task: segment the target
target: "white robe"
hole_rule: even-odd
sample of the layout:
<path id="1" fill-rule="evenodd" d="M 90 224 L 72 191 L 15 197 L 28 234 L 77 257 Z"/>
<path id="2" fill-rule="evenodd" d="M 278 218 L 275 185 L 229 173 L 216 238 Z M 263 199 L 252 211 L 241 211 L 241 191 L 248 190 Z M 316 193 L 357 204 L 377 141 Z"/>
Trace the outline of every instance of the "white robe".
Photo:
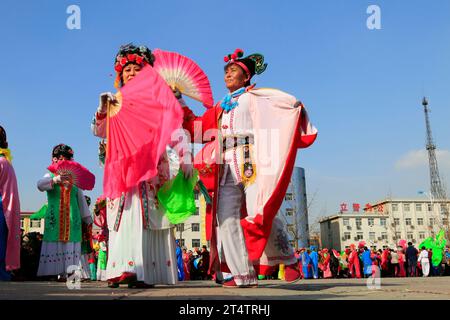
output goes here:
<path id="1" fill-rule="evenodd" d="M 156 207 L 156 199 L 157 187 L 172 176 L 178 169 L 177 165 L 173 166 L 169 159 L 177 158 L 169 148 L 167 153 L 163 155 L 158 166 L 159 175 L 146 182 L 147 196 L 142 197 L 148 204 L 148 217 L 144 218 L 143 202 L 141 198 L 141 185 L 133 188 L 124 195 L 123 209 L 120 208 L 120 198 L 107 200 L 107 221 L 109 232 L 109 247 L 106 274 L 107 279 L 119 278 L 125 272 L 136 274 L 137 280 L 149 284 L 177 284 L 177 263 L 175 251 L 176 247 L 175 239 L 172 226 L 164 214 L 163 210 Z M 95 136 L 106 138 L 106 118 L 101 120 L 93 119 L 92 130 Z M 144 229 L 144 223 L 148 225 Z"/>
<path id="2" fill-rule="evenodd" d="M 60 275 L 66 277 L 68 272 L 68 267 L 72 268 L 69 273 L 80 270 L 83 279 L 84 275 L 81 257 L 81 242 L 49 242 L 43 241 L 41 246 L 40 259 L 37 275 L 38 276 Z M 92 218 L 83 193 L 81 189 L 78 189 L 77 198 L 81 217 L 83 222 L 87 224 L 92 223 Z M 38 181 L 37 185 L 39 190 L 43 192 L 48 191 L 53 189 L 52 178 L 48 172 L 43 178 Z"/>

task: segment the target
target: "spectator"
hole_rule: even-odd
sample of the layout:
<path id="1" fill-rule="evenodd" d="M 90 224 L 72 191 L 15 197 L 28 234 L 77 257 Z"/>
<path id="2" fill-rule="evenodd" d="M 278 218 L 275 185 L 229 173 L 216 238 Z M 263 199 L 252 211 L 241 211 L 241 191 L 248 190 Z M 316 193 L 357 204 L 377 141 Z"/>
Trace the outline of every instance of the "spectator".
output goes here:
<path id="1" fill-rule="evenodd" d="M 366 247 L 364 247 L 363 250 L 362 256 L 364 276 L 366 278 L 370 277 L 372 274 L 372 265 L 373 261 L 371 257 L 371 253 L 369 249 Z"/>
<path id="2" fill-rule="evenodd" d="M 393 270 L 393 276 L 398 277 L 399 275 L 399 257 L 397 252 L 391 249 L 391 263 Z"/>
<path id="3" fill-rule="evenodd" d="M 200 271 L 201 275 L 203 280 L 208 280 L 209 278 L 209 269 L 210 255 L 208 250 L 207 249 L 206 245 L 204 245 L 203 244 L 202 249 L 200 254 L 202 258 L 202 265 Z"/>
<path id="4" fill-rule="evenodd" d="M 408 247 L 406 250 L 406 256 L 408 267 L 408 275 L 412 277 L 416 276 L 417 275 L 416 271 L 417 261 L 418 250 L 412 245 L 412 242 L 408 242 Z"/>
<path id="5" fill-rule="evenodd" d="M 403 253 L 403 249 L 402 247 L 398 247 L 397 253 L 399 258 L 399 276 L 402 277 L 406 277 L 405 262 L 405 254 Z"/>
<path id="6" fill-rule="evenodd" d="M 429 273 L 430 266 L 429 261 L 429 254 L 425 247 L 423 246 L 419 256 L 418 258 L 418 262 L 421 264 L 422 268 L 423 277 L 427 277 Z"/>

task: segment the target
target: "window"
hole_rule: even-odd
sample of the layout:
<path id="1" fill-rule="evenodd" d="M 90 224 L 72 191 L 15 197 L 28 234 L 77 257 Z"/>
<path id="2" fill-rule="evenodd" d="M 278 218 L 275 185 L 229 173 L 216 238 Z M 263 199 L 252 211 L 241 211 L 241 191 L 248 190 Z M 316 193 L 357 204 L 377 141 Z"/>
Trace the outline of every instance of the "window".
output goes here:
<path id="1" fill-rule="evenodd" d="M 199 207 L 196 207 L 196 210 L 193 215 L 199 215 Z"/>
<path id="2" fill-rule="evenodd" d="M 386 232 L 382 232 L 381 235 L 382 240 L 387 240 L 387 233 Z"/>
<path id="3" fill-rule="evenodd" d="M 400 223 L 400 219 L 398 218 L 394 218 L 394 223 L 395 225 L 399 225 Z"/>
<path id="4" fill-rule="evenodd" d="M 285 200 L 288 201 L 293 200 L 293 194 L 291 193 L 286 193 L 285 196 Z"/>
<path id="5" fill-rule="evenodd" d="M 411 218 L 406 218 L 405 220 L 405 224 L 409 226 L 410 224 L 411 226 Z"/>
<path id="6" fill-rule="evenodd" d="M 440 209 L 441 213 L 445 213 L 447 210 L 447 208 L 445 204 L 441 204 L 440 207 Z"/>
<path id="7" fill-rule="evenodd" d="M 375 232 L 369 232 L 369 240 L 371 241 L 375 241 Z"/>
<path id="8" fill-rule="evenodd" d="M 198 223 L 192 223 L 191 226 L 191 230 L 194 232 L 199 232 L 200 230 L 200 224 Z"/>
<path id="9" fill-rule="evenodd" d="M 356 225 L 357 227 L 361 227 L 362 223 L 362 219 L 360 218 L 356 218 Z"/>
<path id="10" fill-rule="evenodd" d="M 404 205 L 403 203 L 403 208 L 405 212 L 409 212 L 410 210 L 410 204 L 409 203 L 405 203 Z"/>
<path id="11" fill-rule="evenodd" d="M 40 228 L 41 224 L 41 221 L 39 220 L 33 220 L 35 219 L 31 220 L 31 228 Z"/>
<path id="12" fill-rule="evenodd" d="M 423 218 L 417 218 L 417 224 L 419 225 L 423 225 Z"/>
<path id="13" fill-rule="evenodd" d="M 179 232 L 181 231 L 182 233 L 184 230 L 184 224 L 177 224 L 176 227 L 176 231 Z"/>
<path id="14" fill-rule="evenodd" d="M 448 219 L 447 218 L 443 218 L 442 220 L 442 224 L 445 226 L 449 225 L 448 224 Z"/>
<path id="15" fill-rule="evenodd" d="M 180 243 L 180 247 L 184 247 L 185 245 L 185 239 L 181 239 Z"/>
<path id="16" fill-rule="evenodd" d="M 24 220 L 23 217 L 20 221 L 21 229 L 24 229 Z"/>
<path id="17" fill-rule="evenodd" d="M 431 211 L 429 212 L 433 211 L 433 206 L 430 202 L 427 206 L 428 207 L 428 211 Z"/>
<path id="18" fill-rule="evenodd" d="M 287 224 L 287 229 L 290 233 L 295 234 L 295 229 L 293 224 Z"/>
<path id="19" fill-rule="evenodd" d="M 294 210 L 291 208 L 286 208 L 286 216 L 293 216 L 293 214 Z"/>
<path id="20" fill-rule="evenodd" d="M 380 226 L 386 227 L 386 225 L 387 223 L 385 218 L 380 218 Z"/>
<path id="21" fill-rule="evenodd" d="M 349 226 L 350 224 L 349 225 L 349 220 L 350 219 L 346 218 L 344 219 L 343 220 L 343 225 L 345 226 Z"/>
<path id="22" fill-rule="evenodd" d="M 434 218 L 430 218 L 429 220 L 430 226 L 433 226 L 434 224 Z"/>
<path id="23" fill-rule="evenodd" d="M 363 240 L 363 233 L 362 232 L 358 232 L 357 235 L 357 240 Z"/>
<path id="24" fill-rule="evenodd" d="M 199 193 L 198 192 L 194 192 L 195 200 L 198 200 L 199 198 Z"/>
<path id="25" fill-rule="evenodd" d="M 368 218 L 368 225 L 370 226 L 374 226 L 374 218 Z"/>
<path id="26" fill-rule="evenodd" d="M 392 211 L 394 212 L 398 211 L 398 204 L 397 203 L 393 203 L 392 206 Z"/>
<path id="27" fill-rule="evenodd" d="M 417 212 L 421 212 L 422 210 L 422 204 L 418 203 L 415 204 L 415 209 Z"/>
<path id="28" fill-rule="evenodd" d="M 200 239 L 192 239 L 192 248 L 199 247 L 200 247 Z"/>
<path id="29" fill-rule="evenodd" d="M 351 233 L 349 232 L 344 232 L 344 239 L 346 240 L 350 240 L 351 238 Z"/>
<path id="30" fill-rule="evenodd" d="M 419 239 L 425 239 L 425 232 L 419 232 Z"/>
<path id="31" fill-rule="evenodd" d="M 407 239 L 410 240 L 414 239 L 413 238 L 413 233 L 409 233 L 408 231 L 407 235 Z"/>
<path id="32" fill-rule="evenodd" d="M 395 235 L 396 240 L 400 240 L 401 238 L 401 233 L 400 232 L 396 232 Z"/>

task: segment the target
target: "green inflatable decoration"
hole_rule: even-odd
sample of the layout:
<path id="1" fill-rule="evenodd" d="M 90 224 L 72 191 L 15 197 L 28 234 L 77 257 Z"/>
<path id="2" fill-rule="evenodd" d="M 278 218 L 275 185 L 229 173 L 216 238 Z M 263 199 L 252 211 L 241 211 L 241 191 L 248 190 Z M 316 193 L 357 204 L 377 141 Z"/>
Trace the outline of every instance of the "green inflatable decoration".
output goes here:
<path id="1" fill-rule="evenodd" d="M 434 240 L 433 237 L 426 238 L 419 246 L 419 249 L 423 249 L 421 248 L 424 247 L 427 249 L 432 249 L 432 256 L 431 260 L 433 266 L 438 267 L 441 262 L 442 261 L 446 243 L 445 235 L 445 231 L 441 229 Z"/>
<path id="2" fill-rule="evenodd" d="M 192 177 L 189 179 L 185 179 L 182 169 L 180 169 L 176 177 L 166 182 L 160 189 L 157 195 L 159 202 L 164 208 L 166 212 L 165 213 L 169 221 L 173 224 L 178 224 L 183 222 L 191 215 L 196 212 L 196 208 L 194 192 L 194 188 L 198 180 L 198 171 L 194 169 Z"/>

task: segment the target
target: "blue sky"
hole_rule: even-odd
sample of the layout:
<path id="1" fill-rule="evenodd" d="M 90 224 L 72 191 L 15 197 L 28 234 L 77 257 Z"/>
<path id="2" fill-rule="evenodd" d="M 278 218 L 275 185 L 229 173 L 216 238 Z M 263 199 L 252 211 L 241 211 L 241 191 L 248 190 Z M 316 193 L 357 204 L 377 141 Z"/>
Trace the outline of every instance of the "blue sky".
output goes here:
<path id="1" fill-rule="evenodd" d="M 425 143 L 425 127 L 421 99 L 424 94 L 429 97 L 433 135 L 438 148 L 438 161 L 446 185 L 450 176 L 450 58 L 450 2 L 446 0 L 425 1 L 252 1 L 232 2 L 199 0 L 193 1 L 19 1 L 2 1 L 0 27 L 2 73 L 0 77 L 2 100 L 0 104 L 0 122 L 7 130 L 19 184 L 22 210 L 36 211 L 45 200 L 45 195 L 37 190 L 36 182 L 46 172 L 52 147 L 62 141 L 74 147 L 76 160 L 88 167 L 97 175 L 98 183 L 94 191 L 88 193 L 94 200 L 101 192 L 102 171 L 97 162 L 97 139 L 90 133 L 90 122 L 101 92 L 113 91 L 113 60 L 119 45 L 129 42 L 180 52 L 196 60 L 210 78 L 215 100 L 219 100 L 226 92 L 223 82 L 223 56 L 239 47 L 247 53 L 259 52 L 264 54 L 268 65 L 267 71 L 254 79 L 258 86 L 279 88 L 294 95 L 307 106 L 311 120 L 320 133 L 313 147 L 299 152 L 297 164 L 306 169 L 308 196 L 316 195 L 310 209 L 311 223 L 317 216 L 335 213 L 342 202 L 371 203 L 391 195 L 395 197 L 419 197 L 417 190 L 429 190 L 429 181 Z M 367 7 L 373 3 L 381 8 L 381 30 L 369 30 L 366 25 Z M 67 7 L 74 4 L 81 8 L 81 30 L 70 30 L 66 27 Z M 191 107 L 198 115 L 205 109 L 194 102 Z"/>

